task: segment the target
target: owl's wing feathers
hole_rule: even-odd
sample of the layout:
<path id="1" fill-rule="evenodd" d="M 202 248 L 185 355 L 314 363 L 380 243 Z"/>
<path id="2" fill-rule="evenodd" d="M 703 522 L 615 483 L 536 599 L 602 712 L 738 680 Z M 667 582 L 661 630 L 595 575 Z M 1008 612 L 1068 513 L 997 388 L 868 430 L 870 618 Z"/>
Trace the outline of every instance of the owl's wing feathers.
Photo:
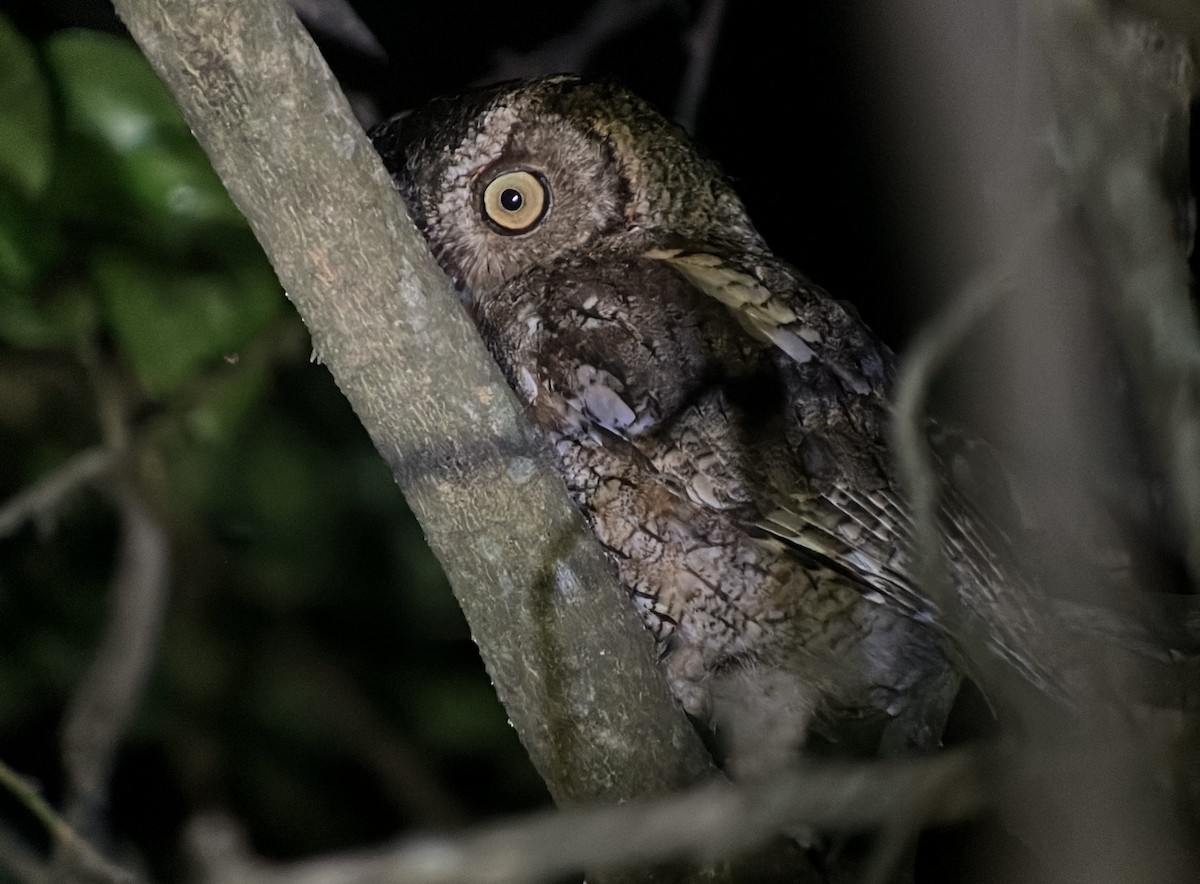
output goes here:
<path id="1" fill-rule="evenodd" d="M 798 424 L 789 435 L 797 452 L 795 474 L 780 487 L 764 482 L 753 490 L 759 508 L 756 526 L 790 545 L 822 559 L 857 578 L 868 593 L 872 590 L 912 615 L 924 618 L 932 614 L 928 602 L 912 590 L 904 540 L 911 532 L 911 523 L 887 467 L 886 453 L 878 450 L 886 432 L 886 408 L 883 397 L 892 367 L 891 354 L 835 302 L 775 264 L 744 268 L 709 252 L 679 248 L 649 250 L 644 257 L 669 264 L 698 291 L 724 304 L 739 324 L 756 340 L 773 344 L 788 358 L 779 360 L 781 370 L 788 375 Z M 841 383 L 818 382 L 828 372 Z M 710 449 L 722 450 L 717 439 Z"/>
<path id="2" fill-rule="evenodd" d="M 912 552 L 913 523 L 887 454 L 889 408 L 886 397 L 894 366 L 892 354 L 855 316 L 786 266 L 770 258 L 754 266 L 739 266 L 703 250 L 653 249 L 645 257 L 667 263 L 699 291 L 725 305 L 752 338 L 775 345 L 782 356 L 777 361 L 788 385 L 794 420 L 789 430 L 792 474 L 775 472 L 746 493 L 757 504 L 749 526 L 776 538 L 799 555 L 812 557 L 844 573 L 871 600 L 885 603 L 918 620 L 932 622 L 939 616 L 936 606 L 918 587 Z M 1005 556 L 1012 550 L 1009 541 L 982 517 L 955 486 L 943 488 L 942 530 L 945 556 L 957 582 L 972 584 L 960 597 L 989 627 L 988 642 L 1032 683 L 1052 694 L 1062 695 L 1053 652 L 1047 652 L 1046 602 L 1034 587 L 1021 582 Z M 728 430 L 710 422 L 697 424 L 715 434 Z M 707 448 L 721 450 L 718 438 Z"/>
<path id="3" fill-rule="evenodd" d="M 774 344 L 787 358 L 778 360 L 782 373 L 789 378 L 796 421 L 791 442 L 799 456 L 794 462 L 803 469 L 781 487 L 768 485 L 756 488 L 761 513 L 755 525 L 798 549 L 819 557 L 856 578 L 869 596 L 889 602 L 915 618 L 929 621 L 936 613 L 929 599 L 914 590 L 909 551 L 912 524 L 889 466 L 886 396 L 895 364 L 891 352 L 851 313 L 789 267 L 769 256 L 746 267 L 708 252 L 682 247 L 649 251 L 645 256 L 668 263 L 700 292 L 723 303 L 753 338 Z"/>
<path id="4" fill-rule="evenodd" d="M 659 248 L 646 251 L 644 257 L 665 262 L 703 293 L 726 305 L 736 320 L 756 339 L 772 343 L 799 364 L 817 357 L 852 390 L 861 394 L 880 391 L 885 382 L 888 366 L 882 345 L 863 347 L 865 336 L 853 334 L 855 322 L 837 322 L 839 310 L 821 311 L 823 322 L 806 322 L 802 315 L 815 299 L 828 300 L 824 294 L 808 289 L 782 290 L 770 284 L 771 265 L 748 268 L 739 266 L 726 259 L 704 251 L 691 251 L 685 248 Z M 838 336 L 837 348 L 825 347 L 830 331 Z M 854 352 L 846 352 L 846 344 L 855 344 Z"/>
<path id="5" fill-rule="evenodd" d="M 535 421 L 595 435 L 597 443 L 623 446 L 670 491 L 697 505 L 723 511 L 759 536 L 772 539 L 798 556 L 841 573 L 866 596 L 920 621 L 936 620 L 938 611 L 920 589 L 910 555 L 912 526 L 886 450 L 891 354 L 846 310 L 782 265 L 737 266 L 699 250 L 657 249 L 643 256 L 649 265 L 631 288 L 627 266 L 589 254 L 579 256 L 580 266 L 535 268 L 510 282 L 477 308 L 491 345 L 537 367 L 527 378 L 519 369 L 509 379 L 531 405 Z M 944 513 L 947 558 L 962 584 L 977 583 L 964 597 L 972 609 L 994 626 L 988 641 L 1034 683 L 1053 693 L 1053 657 L 1034 650 L 1044 644 L 1037 605 L 1018 592 L 997 597 L 1003 582 L 993 565 L 996 545 L 965 504 Z M 723 370 L 751 372 L 750 383 L 775 382 L 777 395 L 730 402 Z M 721 313 L 703 309 L 695 299 L 727 309 L 751 340 L 741 342 Z M 707 356 L 696 345 L 704 337 L 717 349 Z M 796 340 L 809 347 L 796 359 Z"/>

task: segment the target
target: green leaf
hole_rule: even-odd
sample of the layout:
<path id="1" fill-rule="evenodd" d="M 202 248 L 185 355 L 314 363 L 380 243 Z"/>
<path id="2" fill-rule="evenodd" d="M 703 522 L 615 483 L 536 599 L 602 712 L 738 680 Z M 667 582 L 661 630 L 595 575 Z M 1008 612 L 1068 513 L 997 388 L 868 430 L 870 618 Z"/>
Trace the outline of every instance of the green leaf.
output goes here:
<path id="1" fill-rule="evenodd" d="M 96 322 L 95 302 L 86 287 L 77 281 L 65 281 L 55 286 L 36 292 L 9 287 L 0 287 L 0 337 L 18 346 L 30 348 L 71 346 L 80 342 L 91 334 Z"/>
<path id="2" fill-rule="evenodd" d="M 267 406 L 244 422 L 237 437 L 220 446 L 198 444 L 191 436 L 171 439 L 163 449 L 172 501 L 199 519 L 236 554 L 239 564 L 252 574 L 253 594 L 258 603 L 278 612 L 308 607 L 334 582 L 344 577 L 335 570 L 336 544 L 328 542 L 343 516 L 337 457 L 294 424 L 288 422 Z"/>
<path id="3" fill-rule="evenodd" d="M 0 178 L 8 182 L 25 197 L 32 199 L 42 192 L 48 179 L 52 157 L 49 90 L 38 66 L 34 51 L 6 18 L 0 15 Z"/>
<path id="4" fill-rule="evenodd" d="M 269 375 L 264 361 L 241 360 L 230 361 L 227 377 L 219 377 L 212 393 L 187 412 L 184 423 L 188 438 L 191 442 L 206 446 L 225 446 L 236 437 L 246 419 L 254 414 L 268 390 Z"/>
<path id="5" fill-rule="evenodd" d="M 118 166 L 119 183 L 135 205 L 152 217 L 190 231 L 200 225 L 216 225 L 242 228 L 246 226 L 244 218 L 229 197 L 206 157 L 194 142 L 172 145 L 150 145 L 128 152 Z"/>
<path id="6" fill-rule="evenodd" d="M 66 31 L 48 39 L 45 50 L 47 63 L 60 87 L 67 140 L 64 146 L 59 195 L 71 215 L 102 223 L 110 219 L 152 242 L 177 244 L 192 235 L 201 224 L 243 228 L 245 224 L 168 93 L 138 50 L 129 42 L 107 35 L 84 31 Z"/>
<path id="7" fill-rule="evenodd" d="M 282 305 L 281 291 L 268 264 L 262 259 L 204 271 L 174 268 L 127 251 L 99 250 L 91 260 L 91 272 L 101 294 L 105 313 L 120 351 L 151 396 L 167 397 L 220 357 L 231 356 L 274 317 Z"/>
<path id="8" fill-rule="evenodd" d="M 10 294 L 27 291 L 33 284 L 39 273 L 40 267 L 39 255 L 41 242 L 40 229 L 35 228 L 33 209 L 11 189 L 0 186 L 0 300 L 6 300 Z"/>
<path id="9" fill-rule="evenodd" d="M 123 152 L 161 140 L 173 133 L 186 133 L 188 129 L 170 95 L 137 48 L 127 40 L 94 31 L 68 30 L 56 34 L 46 41 L 44 49 L 47 63 L 59 84 L 68 123 L 87 133 L 98 135 L 116 151 Z"/>
<path id="10" fill-rule="evenodd" d="M 63 248 L 60 231 L 44 206 L 31 204 L 0 180 L 0 337 L 21 347 L 47 347 L 68 346 L 78 343 L 95 328 L 95 301 L 86 286 L 65 274 L 49 274 L 47 270 L 61 263 Z"/>

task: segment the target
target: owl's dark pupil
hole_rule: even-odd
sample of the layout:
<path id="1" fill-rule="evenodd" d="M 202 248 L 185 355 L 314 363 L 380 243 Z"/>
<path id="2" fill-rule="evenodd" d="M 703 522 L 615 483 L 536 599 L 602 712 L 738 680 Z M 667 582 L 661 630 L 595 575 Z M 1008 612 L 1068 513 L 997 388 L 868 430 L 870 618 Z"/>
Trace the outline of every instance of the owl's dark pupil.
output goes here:
<path id="1" fill-rule="evenodd" d="M 510 212 L 515 212 L 519 210 L 523 204 L 523 196 L 518 190 L 511 188 L 507 188 L 502 193 L 500 197 L 500 203 L 503 208 Z"/>

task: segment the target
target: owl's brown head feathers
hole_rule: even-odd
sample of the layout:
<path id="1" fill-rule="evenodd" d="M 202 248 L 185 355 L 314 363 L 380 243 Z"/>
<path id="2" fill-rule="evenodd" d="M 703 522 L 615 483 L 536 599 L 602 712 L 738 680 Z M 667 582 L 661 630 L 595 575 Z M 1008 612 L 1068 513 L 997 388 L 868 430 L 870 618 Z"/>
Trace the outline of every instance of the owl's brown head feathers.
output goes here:
<path id="1" fill-rule="evenodd" d="M 493 86 L 433 103 L 376 127 L 370 135 L 444 269 L 470 298 L 483 298 L 523 272 L 580 249 L 635 247 L 650 232 L 661 245 L 665 235 L 677 237 L 682 244 L 733 245 L 754 251 L 764 249 L 741 204 L 715 165 L 697 152 L 681 129 L 665 120 L 646 103 L 612 82 L 587 82 L 565 75 Z"/>

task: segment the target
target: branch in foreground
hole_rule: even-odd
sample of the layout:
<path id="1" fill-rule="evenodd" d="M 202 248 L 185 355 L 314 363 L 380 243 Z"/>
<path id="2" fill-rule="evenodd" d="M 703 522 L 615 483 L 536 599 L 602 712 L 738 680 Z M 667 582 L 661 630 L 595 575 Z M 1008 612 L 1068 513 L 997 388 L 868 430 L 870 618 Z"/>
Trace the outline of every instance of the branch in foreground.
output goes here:
<path id="1" fill-rule="evenodd" d="M 1200 586 L 1200 320 L 1192 292 L 1190 272 L 1173 234 L 1175 224 L 1156 177 L 1167 119 L 1175 116 L 1186 133 L 1188 104 L 1196 88 L 1195 66 L 1186 43 L 1151 23 L 1123 22 L 1115 29 L 1103 27 L 1103 6 L 1083 1 L 1074 7 L 1064 4 L 1050 23 L 1066 51 L 1047 57 L 1053 75 L 1064 84 L 1057 95 L 1058 126 L 1065 145 L 1065 175 L 1071 195 L 1104 248 L 1096 250 L 1107 270 L 1109 303 L 1122 334 L 1120 341 L 1140 408 L 1144 408 L 1150 441 L 1167 480 L 1168 495 L 1193 585 Z M 1064 75 L 1064 60 L 1089 54 L 1096 60 L 1091 80 Z"/>
<path id="2" fill-rule="evenodd" d="M 116 0 L 117 10 L 180 106 L 235 202 L 246 216 L 313 337 L 314 349 L 330 370 L 396 477 L 454 588 L 502 701 L 552 794 L 561 802 L 617 801 L 674 789 L 711 771 L 711 761 L 654 664 L 651 637 L 640 624 L 543 452 L 524 432 L 521 411 L 393 190 L 389 177 L 358 126 L 319 54 L 291 12 L 270 0 Z"/>
<path id="3" fill-rule="evenodd" d="M 365 58 L 380 63 L 385 63 L 387 58 L 384 48 L 347 0 L 288 0 L 289 4 L 309 29 L 341 42 Z"/>
<path id="4" fill-rule="evenodd" d="M 92 879 L 120 884 L 137 880 L 134 875 L 109 862 L 97 852 L 54 810 L 33 785 L 0 760 L 0 786 L 10 791 L 48 831 L 59 849 L 68 857 L 74 869 L 87 874 Z M 10 870 L 31 880 L 51 880 L 48 872 L 35 857 L 24 852 L 23 846 L 6 832 L 0 832 L 0 852 L 15 858 Z"/>
<path id="5" fill-rule="evenodd" d="M 1009 597 L 993 599 L 986 611 L 970 610 L 958 590 L 949 580 L 941 518 L 944 467 L 940 470 L 929 442 L 930 401 L 937 376 L 946 370 L 970 334 L 992 314 L 1017 281 L 1034 245 L 1051 230 L 1058 216 L 1056 204 L 1049 200 L 1031 208 L 1026 235 L 1012 242 L 1002 261 L 962 290 L 916 336 L 900 364 L 897 376 L 891 442 L 912 507 L 916 564 L 921 586 L 939 611 L 940 626 L 952 636 L 966 658 L 970 674 L 988 689 L 1010 695 L 1016 677 L 999 653 L 994 651 L 992 638 L 1000 632 L 997 626 L 1009 605 L 1041 608 L 1041 601 L 1019 590 L 1015 579 L 1009 587 Z M 1044 648 L 1018 648 L 1023 651 L 1036 653 Z"/>
<path id="6" fill-rule="evenodd" d="M 787 771 L 768 782 L 743 784 L 713 783 L 669 797 L 618 807 L 601 807 L 535 815 L 456 838 L 423 838 L 385 850 L 329 857 L 280 867 L 250 858 L 227 823 L 211 818 L 196 821 L 191 832 L 193 848 L 206 874 L 206 884 L 450 884 L 522 884 L 550 880 L 588 868 L 618 869 L 682 858 L 706 862 L 758 847 L 780 833 L 804 827 L 851 832 L 889 826 L 899 819 L 912 827 L 963 820 L 979 812 L 989 800 L 977 753 L 957 751 L 930 758 L 892 762 L 834 765 Z"/>
<path id="7" fill-rule="evenodd" d="M 1096 333 L 1097 316 L 1116 318 L 1106 331 L 1125 345 L 1136 383 L 1139 365 L 1154 381 L 1134 390 L 1139 421 L 1173 410 L 1177 434 L 1166 447 L 1188 440 L 1186 460 L 1197 455 L 1195 377 L 1194 315 L 1188 309 L 1182 257 L 1155 172 L 1154 144 L 1171 109 L 1138 92 L 1137 59 L 1116 59 L 1108 6 L 1082 1 L 1019 5 L 1030 17 L 1019 35 L 1009 34 L 1005 3 L 985 15 L 949 0 L 903 3 L 905 37 L 894 44 L 917 48 L 903 84 L 925 100 L 903 106 L 915 129 L 959 136 L 965 181 L 941 194 L 943 216 L 952 219 L 968 255 L 985 242 L 989 253 L 1020 260 L 989 367 L 1020 395 L 993 403 L 990 414 L 1010 446 L 1031 458 L 1049 455 L 1038 475 L 1055 463 L 1071 463 L 1077 472 L 1073 483 L 1056 476 L 1059 494 L 1036 511 L 1050 525 L 1077 526 L 1087 514 L 1070 503 L 1091 496 L 1081 477 L 1105 474 L 1105 463 L 1131 416 L 1120 410 L 1116 385 L 1080 383 L 1111 356 L 1107 336 Z M 1193 794 L 1194 760 L 1164 762 L 1187 744 L 1178 735 L 1195 729 L 1177 713 L 1160 718 L 1128 703 L 1119 709 L 1097 708 L 1079 724 L 1088 737 L 1123 729 L 1120 739 L 1103 744 L 1087 763 L 1028 782 L 998 802 L 999 817 L 1042 862 L 1048 880 L 1107 881 L 1196 880 L 1193 821 L 1180 822 L 1179 793 Z M 1043 575 L 1061 597 L 1103 603 L 1107 588 L 1078 568 Z M 1061 217 L 1026 249 L 1022 241 L 1046 198 L 1060 206 Z M 948 72 L 961 87 L 954 108 L 938 107 L 925 83 Z M 1113 288 L 1133 303 L 1097 311 L 1104 295 L 1095 271 L 1108 265 Z M 1064 728 L 1038 721 L 1032 730 L 1041 745 L 1062 738 Z M 1181 493 L 1196 499 L 1196 472 L 1178 456 L 1178 478 L 1193 470 Z M 942 322 L 946 346 L 958 338 L 952 323 Z M 970 303 L 953 303 L 948 310 L 971 317 Z M 1088 655 L 1097 672 L 1107 675 L 1105 659 Z M 971 191 L 989 196 L 975 205 L 963 200 Z M 1087 689 L 1106 686 L 1110 680 L 1090 679 Z M 1186 538 L 1196 546 L 1197 533 L 1194 521 Z M 1145 332 L 1158 325 L 1159 340 Z M 1079 220 L 1090 215 L 1084 236 Z M 1069 548 L 1070 534 L 1058 537 Z"/>

